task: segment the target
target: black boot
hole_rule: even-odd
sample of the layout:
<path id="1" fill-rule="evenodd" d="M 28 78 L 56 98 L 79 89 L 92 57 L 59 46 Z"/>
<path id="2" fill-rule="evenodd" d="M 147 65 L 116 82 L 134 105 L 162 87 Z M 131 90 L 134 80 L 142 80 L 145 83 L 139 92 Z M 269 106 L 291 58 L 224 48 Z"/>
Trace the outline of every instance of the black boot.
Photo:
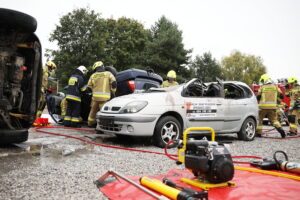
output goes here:
<path id="1" fill-rule="evenodd" d="M 71 121 L 67 120 L 64 120 L 63 123 L 64 126 L 67 127 L 71 127 Z"/>
<path id="2" fill-rule="evenodd" d="M 286 136 L 285 132 L 282 127 L 277 128 L 275 129 L 280 133 L 282 138 L 285 138 Z"/>
<path id="3" fill-rule="evenodd" d="M 294 132 L 288 132 L 287 135 L 290 136 L 296 136 L 298 134 Z"/>

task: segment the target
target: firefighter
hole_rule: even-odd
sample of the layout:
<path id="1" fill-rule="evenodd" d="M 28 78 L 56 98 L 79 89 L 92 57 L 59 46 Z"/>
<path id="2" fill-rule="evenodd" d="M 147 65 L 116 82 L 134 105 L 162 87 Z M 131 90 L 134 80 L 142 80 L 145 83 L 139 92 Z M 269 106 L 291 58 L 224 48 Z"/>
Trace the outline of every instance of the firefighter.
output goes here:
<path id="1" fill-rule="evenodd" d="M 276 114 L 277 106 L 277 101 L 278 97 L 281 101 L 282 100 L 284 96 L 279 88 L 274 84 L 272 82 L 271 78 L 267 74 L 263 74 L 265 75 L 262 75 L 260 80 L 263 84 L 259 90 L 258 92 L 257 99 L 259 102 L 259 123 L 257 129 L 257 137 L 261 137 L 263 125 L 263 118 L 266 116 L 272 124 L 281 135 L 282 138 L 285 138 L 286 135 L 285 132 L 281 126 L 281 124 L 277 119 L 277 112 Z"/>
<path id="2" fill-rule="evenodd" d="M 290 97 L 290 108 L 288 112 L 288 116 L 289 124 L 290 129 L 288 135 L 292 136 L 297 135 L 297 128 L 298 120 L 300 117 L 300 87 L 298 83 L 298 81 L 296 77 L 292 77 L 288 78 L 288 88 L 289 88 L 286 93 L 287 96 Z"/>
<path id="3" fill-rule="evenodd" d="M 178 82 L 176 82 L 176 72 L 174 70 L 170 70 L 167 75 L 167 80 L 163 82 L 161 86 L 162 88 L 174 86 L 178 85 Z"/>
<path id="4" fill-rule="evenodd" d="M 36 117 L 40 117 L 41 116 L 46 105 L 46 100 L 45 96 L 47 91 L 48 91 L 48 79 L 50 75 L 50 71 L 51 72 L 56 69 L 57 69 L 57 67 L 55 63 L 49 60 L 43 68 L 42 83 L 40 97 L 38 106 L 38 110 L 36 116 Z"/>
<path id="5" fill-rule="evenodd" d="M 102 107 L 106 102 L 110 100 L 113 95 L 114 97 L 115 91 L 116 93 L 117 84 L 116 80 L 114 76 L 111 72 L 107 71 L 105 71 L 105 68 L 102 61 L 98 61 L 96 62 L 95 62 L 92 68 L 93 68 L 94 72 L 89 79 L 87 87 L 91 88 L 92 92 L 92 97 L 91 108 L 88 119 L 88 126 L 93 128 L 96 124 L 96 114 Z"/>
<path id="6" fill-rule="evenodd" d="M 87 74 L 88 71 L 85 66 L 79 66 L 74 72 L 69 79 L 68 84 L 66 99 L 67 101 L 67 107 L 66 114 L 64 118 L 64 125 L 67 126 L 76 127 L 80 127 L 79 121 L 80 122 L 81 101 L 81 97 L 82 93 L 86 90 L 86 85 L 84 84 L 84 80 L 83 76 Z"/>

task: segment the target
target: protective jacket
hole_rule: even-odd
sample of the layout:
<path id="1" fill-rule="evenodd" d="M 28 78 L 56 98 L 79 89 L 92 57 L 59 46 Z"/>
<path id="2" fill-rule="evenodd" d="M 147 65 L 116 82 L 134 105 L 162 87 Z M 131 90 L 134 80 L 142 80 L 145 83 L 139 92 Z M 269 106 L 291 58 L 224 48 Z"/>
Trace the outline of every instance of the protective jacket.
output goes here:
<path id="1" fill-rule="evenodd" d="M 71 100 L 81 102 L 81 98 L 82 92 L 84 92 L 86 90 L 86 86 L 84 84 L 83 74 L 78 70 L 76 70 L 76 72 L 69 78 L 68 85 L 67 93 L 66 98 L 67 100 Z"/>
<path id="2" fill-rule="evenodd" d="M 96 71 L 95 73 L 91 75 L 90 79 L 89 79 L 87 87 L 91 88 L 93 93 L 92 98 L 95 101 L 108 101 L 111 97 L 112 92 L 114 94 L 116 90 L 116 80 L 114 76 L 111 72 L 107 71 Z"/>
<path id="3" fill-rule="evenodd" d="M 300 85 L 296 85 L 296 86 L 292 88 L 287 91 L 286 95 L 290 97 L 290 107 L 293 107 L 295 102 L 296 101 L 300 102 Z"/>
<path id="4" fill-rule="evenodd" d="M 161 88 L 169 87 L 178 85 L 178 82 L 175 81 L 171 82 L 170 82 L 167 80 L 163 82 L 161 86 Z"/>
<path id="5" fill-rule="evenodd" d="M 46 92 L 44 91 L 49 88 L 47 88 L 48 83 L 48 79 L 50 74 L 49 71 L 48 66 L 43 66 L 43 73 L 42 82 L 42 86 L 41 88 L 42 92 Z"/>
<path id="6" fill-rule="evenodd" d="M 261 97 L 260 98 L 259 103 L 259 108 L 262 109 L 277 109 L 277 98 L 280 96 L 282 96 L 282 92 L 281 91 L 276 85 L 272 84 L 266 84 L 268 85 L 263 85 L 259 90 L 257 96 Z"/>

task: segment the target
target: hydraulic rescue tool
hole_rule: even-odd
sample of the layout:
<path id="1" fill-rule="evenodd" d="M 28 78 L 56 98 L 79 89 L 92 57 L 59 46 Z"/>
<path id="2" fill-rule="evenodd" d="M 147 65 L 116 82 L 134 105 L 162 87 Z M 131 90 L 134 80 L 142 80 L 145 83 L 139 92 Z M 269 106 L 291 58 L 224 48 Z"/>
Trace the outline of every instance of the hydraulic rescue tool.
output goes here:
<path id="1" fill-rule="evenodd" d="M 140 183 L 145 186 L 151 189 L 164 195 L 173 200 L 208 200 L 208 196 L 206 191 L 200 192 L 187 188 L 185 189 L 187 190 L 180 190 L 175 188 L 173 184 L 171 186 L 160 181 L 156 179 L 151 179 L 147 177 L 143 177 L 140 179 Z"/>
<path id="2" fill-rule="evenodd" d="M 164 196 L 155 194 L 155 193 L 146 188 L 131 180 L 127 178 L 123 175 L 114 171 L 110 170 L 109 170 L 97 180 L 96 179 L 95 183 L 98 189 L 99 188 L 105 185 L 106 181 L 104 180 L 107 179 L 110 175 L 114 177 L 118 180 L 118 178 L 119 178 L 131 184 L 139 189 L 143 191 L 154 198 L 160 200 L 168 200 L 168 198 Z"/>
<path id="3" fill-rule="evenodd" d="M 208 189 L 212 187 L 218 187 L 231 186 L 236 185 L 229 181 L 233 179 L 234 173 L 234 168 L 231 156 L 227 148 L 223 145 L 215 142 L 215 133 L 213 128 L 207 127 L 193 127 L 186 129 L 183 135 L 183 139 L 182 144 L 179 144 L 178 149 L 178 159 L 177 164 L 184 163 L 186 168 L 190 170 L 195 176 L 198 180 L 181 179 L 182 181 L 200 188 L 204 189 Z M 210 131 L 211 135 L 212 141 L 203 140 L 196 140 L 193 138 L 188 138 L 188 134 L 192 131 Z"/>
<path id="4" fill-rule="evenodd" d="M 289 172 L 294 173 L 300 174 L 300 163 L 294 162 L 290 162 L 289 163 L 287 154 L 283 151 L 276 151 L 273 156 L 273 159 L 267 158 L 265 158 L 261 161 L 250 161 L 250 164 L 253 166 L 258 167 L 265 170 L 280 170 Z M 278 160 L 278 154 L 282 153 L 286 161 L 280 160 Z"/>

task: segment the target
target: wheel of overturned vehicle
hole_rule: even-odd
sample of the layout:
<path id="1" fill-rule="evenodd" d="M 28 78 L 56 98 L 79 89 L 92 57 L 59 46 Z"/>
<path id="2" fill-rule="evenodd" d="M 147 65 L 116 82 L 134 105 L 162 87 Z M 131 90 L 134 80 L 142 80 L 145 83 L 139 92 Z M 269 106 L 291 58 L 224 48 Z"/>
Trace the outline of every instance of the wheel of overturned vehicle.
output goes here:
<path id="1" fill-rule="evenodd" d="M 1 130 L 0 139 L 0 144 L 4 144 L 19 143 L 26 141 L 28 138 L 28 130 L 26 129 L 19 129 L 11 130 L 3 129 L 5 130 Z"/>
<path id="2" fill-rule="evenodd" d="M 179 122 L 175 117 L 171 116 L 165 116 L 160 119 L 156 125 L 154 134 L 153 138 L 156 146 L 163 148 L 164 148 L 169 141 L 174 140 L 179 138 L 181 131 L 181 125 Z M 171 144 L 169 147 L 173 147 Z"/>
<path id="3" fill-rule="evenodd" d="M 31 16 L 21 12 L 13 10 L 2 8 L 0 8 L 0 23 L 1 27 L 9 27 L 15 29 L 17 29 L 24 32 L 35 32 L 35 31 L 37 27 L 37 23 L 36 19 Z"/>
<path id="4" fill-rule="evenodd" d="M 244 122 L 242 126 L 240 131 L 238 133 L 238 138 L 241 140 L 248 141 L 252 141 L 254 139 L 256 130 L 256 124 L 254 120 L 255 119 L 249 118 L 247 118 Z"/>

